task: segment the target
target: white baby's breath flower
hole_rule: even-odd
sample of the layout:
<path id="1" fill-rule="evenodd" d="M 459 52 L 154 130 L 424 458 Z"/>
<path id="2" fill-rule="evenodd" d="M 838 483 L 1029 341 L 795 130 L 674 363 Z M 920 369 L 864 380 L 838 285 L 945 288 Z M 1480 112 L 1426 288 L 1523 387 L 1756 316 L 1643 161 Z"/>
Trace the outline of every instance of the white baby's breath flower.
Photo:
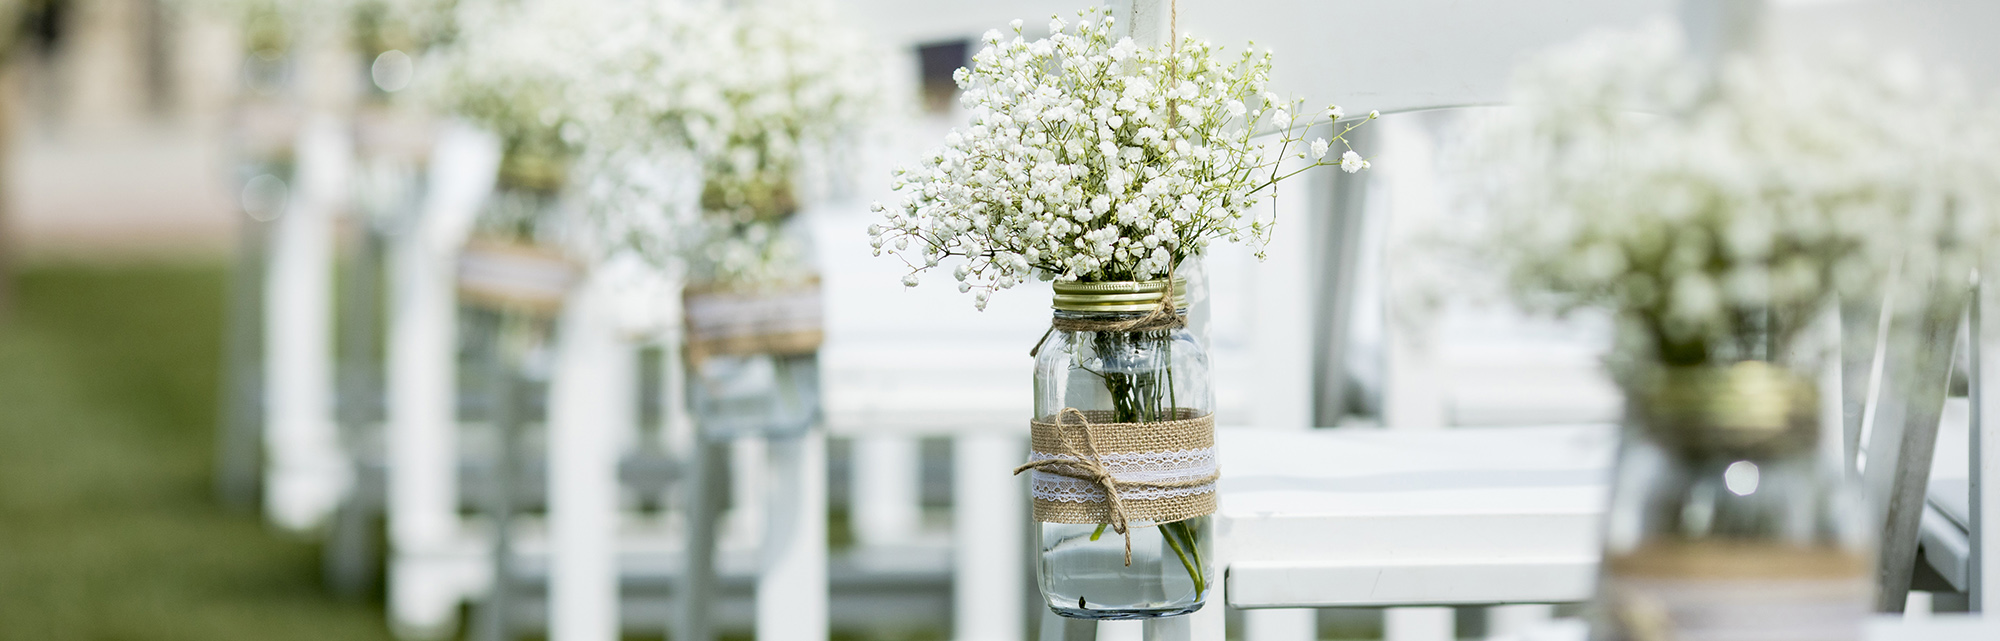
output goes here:
<path id="1" fill-rule="evenodd" d="M 1495 219 L 1478 247 L 1503 263 L 1520 301 L 1553 313 L 1598 306 L 1621 316 L 1627 360 L 1685 366 L 1777 357 L 1840 296 L 1877 301 L 1891 260 L 1903 261 L 1902 274 L 1959 283 L 2000 235 L 2000 117 L 1946 77 L 1897 66 L 1867 52 L 1816 51 L 1808 55 L 1771 51 L 1734 55 L 1715 67 L 1686 55 L 1677 28 L 1658 26 L 1638 34 L 1607 34 L 1549 53 L 1518 72 L 1513 99 L 1524 108 L 1492 114 L 1473 131 L 1471 148 L 1459 160 L 1473 196 Z M 1954 202 L 1951 215 L 1932 215 L 1940 202 Z M 1919 305 L 1933 297 L 1910 296 Z"/>
<path id="2" fill-rule="evenodd" d="M 657 262 L 685 260 L 693 278 L 749 287 L 796 280 L 805 276 L 804 247 L 792 228 L 793 215 L 813 194 L 809 187 L 835 177 L 841 147 L 882 105 L 875 53 L 860 32 L 844 27 L 824 0 L 625 2 L 600 0 L 573 5 L 609 7 L 593 32 L 575 37 L 591 53 L 576 64 L 579 80 L 566 92 L 573 102 L 590 107 L 576 116 L 591 148 L 595 182 L 589 201 L 602 237 Z M 908 247 L 893 225 L 882 225 L 870 232 L 872 248 Z M 571 9 L 573 3 L 537 2 Z"/>
<path id="3" fill-rule="evenodd" d="M 953 134 L 919 166 L 902 171 L 894 185 L 904 200 L 887 210 L 871 245 L 891 240 L 907 264 L 920 252 L 926 269 L 947 257 L 960 262 L 953 275 L 982 309 L 991 292 L 1032 280 L 1156 280 L 1221 238 L 1261 244 L 1269 239 L 1271 223 L 1249 219 L 1245 212 L 1296 170 L 1278 164 L 1307 146 L 1299 135 L 1314 123 L 1292 122 L 1300 104 L 1282 101 L 1266 90 L 1272 58 L 1268 51 L 1226 56 L 1208 43 L 1189 38 L 1173 46 L 1142 48 L 1115 34 L 1111 17 L 1092 7 L 1073 24 L 1056 19 L 1049 37 L 1034 40 L 989 38 L 957 78 L 973 124 Z M 1331 164 L 1325 153 L 1351 126 L 1311 145 L 1314 167 Z M 1268 146 L 1252 130 L 1280 126 Z"/>
<path id="4" fill-rule="evenodd" d="M 1370 163 L 1353 150 L 1348 150 L 1342 154 L 1340 161 L 1340 166 L 1342 170 L 1348 173 L 1356 173 L 1369 167 Z"/>

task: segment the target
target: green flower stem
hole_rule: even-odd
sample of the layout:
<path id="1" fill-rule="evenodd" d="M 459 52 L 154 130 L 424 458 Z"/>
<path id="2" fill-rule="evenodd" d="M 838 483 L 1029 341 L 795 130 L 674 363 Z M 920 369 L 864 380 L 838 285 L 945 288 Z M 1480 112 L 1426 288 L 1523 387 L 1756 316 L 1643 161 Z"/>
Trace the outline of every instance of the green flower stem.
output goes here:
<path id="1" fill-rule="evenodd" d="M 1160 526 L 1163 538 L 1174 552 L 1189 573 L 1196 591 L 1196 597 L 1198 600 L 1205 591 L 1205 578 L 1200 569 L 1199 555 L 1190 529 L 1185 521 L 1164 524 Z"/>

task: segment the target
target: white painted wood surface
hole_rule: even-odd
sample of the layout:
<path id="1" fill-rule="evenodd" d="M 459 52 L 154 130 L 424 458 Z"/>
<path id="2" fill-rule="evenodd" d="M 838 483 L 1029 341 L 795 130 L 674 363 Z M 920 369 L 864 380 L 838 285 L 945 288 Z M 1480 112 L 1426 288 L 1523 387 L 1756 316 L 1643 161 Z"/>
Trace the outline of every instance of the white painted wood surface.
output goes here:
<path id="1" fill-rule="evenodd" d="M 500 155 L 497 140 L 463 126 L 450 126 L 439 135 L 429 168 L 430 188 L 419 214 L 391 239 L 386 375 L 387 427 L 385 437 L 387 469 L 388 605 L 391 627 L 403 638 L 435 638 L 449 635 L 455 627 L 459 604 L 465 595 L 482 588 L 489 578 L 478 541 L 463 529 L 458 514 L 458 475 L 456 385 L 457 310 L 452 261 L 483 199 L 491 190 Z"/>
<path id="2" fill-rule="evenodd" d="M 919 440 L 908 436 L 893 435 L 855 438 L 852 447 L 852 513 L 855 538 L 863 546 L 895 546 L 914 542 L 922 527 L 922 515 Z"/>
<path id="3" fill-rule="evenodd" d="M 1989 641 L 2000 637 L 2000 621 L 1965 615 L 1939 615 L 1928 617 L 1904 617 L 1889 615 L 1878 615 L 1868 620 L 1862 638 L 1866 641 Z M 1575 620 L 1563 620 L 1508 637 L 1508 641 L 1587 641 L 1587 627 Z"/>
<path id="4" fill-rule="evenodd" d="M 1023 520 L 1027 512 L 1024 484 L 1010 473 L 1025 457 L 1026 449 L 1021 438 L 1002 434 L 961 435 L 953 439 L 954 502 L 953 597 L 953 638 L 962 641 L 1009 641 L 1026 638 L 1022 598 L 1027 588 L 1024 551 L 1029 547 Z"/>
<path id="5" fill-rule="evenodd" d="M 2000 479 L 2000 372 L 1995 371 L 2000 365 L 2000 286 L 1988 282 L 1982 272 L 1970 318 L 1973 326 L 1971 399 L 1968 441 L 1969 525 L 1970 550 L 1968 560 L 1973 608 L 1982 613 L 2000 613 L 2000 590 L 1985 580 L 1992 578 L 2000 581 L 2000 526 L 1992 519 L 2000 514 L 2000 491 L 1985 487 L 1984 481 Z"/>
<path id="6" fill-rule="evenodd" d="M 826 506 L 826 434 L 816 427 L 797 437 L 771 439 L 768 490 L 763 502 L 770 507 L 762 548 L 762 566 L 756 585 L 755 626 L 756 638 L 767 641 L 822 641 L 828 638 L 828 604 Z"/>
<path id="7" fill-rule="evenodd" d="M 265 283 L 264 309 L 266 417 L 264 432 L 266 465 L 265 510 L 272 522 L 287 530 L 306 531 L 326 521 L 353 483 L 353 469 L 341 441 L 334 415 L 333 299 L 334 293 L 334 220 L 345 203 L 353 149 L 342 122 L 327 113 L 311 117 L 296 141 L 297 163 L 289 200 L 282 215 L 274 222 Z"/>
<path id="8" fill-rule="evenodd" d="M 1225 428 L 1218 435 L 1224 473 L 1217 544 L 1231 557 L 1227 583 L 1229 604 L 1245 608 L 1480 604 L 1573 602 L 1588 599 L 1600 551 L 1598 537 L 1616 434 L 1611 425 L 1418 431 L 1353 429 L 1305 432 Z"/>
<path id="9" fill-rule="evenodd" d="M 1446 607 L 1401 607 L 1385 609 L 1384 614 L 1384 641 L 1446 641 L 1457 638 L 1453 609 Z"/>
<path id="10" fill-rule="evenodd" d="M 637 427 L 637 360 L 634 346 L 624 341 L 613 313 L 619 293 L 605 278 L 595 274 L 570 296 L 557 327 L 555 366 L 552 371 L 546 436 L 548 444 L 549 606 L 548 638 L 552 641 L 615 641 L 621 637 L 619 607 L 620 441 Z"/>

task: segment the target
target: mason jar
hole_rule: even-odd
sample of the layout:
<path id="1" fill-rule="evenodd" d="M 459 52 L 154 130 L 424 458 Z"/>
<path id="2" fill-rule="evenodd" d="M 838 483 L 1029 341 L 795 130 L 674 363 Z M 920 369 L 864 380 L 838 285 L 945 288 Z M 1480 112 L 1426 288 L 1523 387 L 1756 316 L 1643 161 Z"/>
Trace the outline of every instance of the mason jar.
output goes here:
<path id="1" fill-rule="evenodd" d="M 1702 639 L 1833 641 L 1858 640 L 1873 603 L 1873 545 L 1860 494 L 1840 464 L 1820 447 L 1819 395 L 1812 380 L 1770 363 L 1747 361 L 1727 366 L 1662 368 L 1641 375 L 1627 385 L 1629 410 L 1607 515 L 1604 563 L 1593 614 L 1593 640 Z"/>
<path id="2" fill-rule="evenodd" d="M 1170 481 L 1169 486 L 1133 486 L 1120 491 L 1127 527 L 1118 533 L 1102 486 L 1043 468 L 1031 470 L 1031 501 L 1035 507 L 1038 586 L 1049 608 L 1064 617 L 1098 619 L 1131 619 L 1181 615 L 1200 609 L 1214 580 L 1211 521 L 1214 503 L 1213 395 L 1207 353 L 1183 320 L 1187 312 L 1185 279 L 1176 279 L 1170 294 L 1168 281 L 1055 284 L 1054 327 L 1038 348 L 1035 375 L 1036 442 L 1032 458 L 1095 456 L 1119 480 Z M 1052 423 L 1068 430 L 1062 438 L 1051 438 L 1041 429 Z"/>

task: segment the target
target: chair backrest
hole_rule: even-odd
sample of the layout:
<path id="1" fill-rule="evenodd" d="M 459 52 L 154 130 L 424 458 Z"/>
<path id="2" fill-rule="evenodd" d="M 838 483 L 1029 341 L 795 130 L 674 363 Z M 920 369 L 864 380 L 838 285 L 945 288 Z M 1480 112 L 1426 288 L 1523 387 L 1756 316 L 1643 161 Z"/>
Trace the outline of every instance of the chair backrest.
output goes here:
<path id="1" fill-rule="evenodd" d="M 1855 447 L 1843 451 L 1847 463 L 1856 467 L 1865 487 L 1872 520 L 1881 526 L 1877 609 L 1886 612 L 1901 612 L 1916 568 L 1920 520 L 1925 509 L 1934 456 L 1958 339 L 1964 328 L 1967 298 L 1963 281 L 1914 285 L 1906 279 L 1891 286 L 1886 300 L 1867 307 L 1862 313 L 1847 313 L 1843 323 L 1843 368 L 1866 363 L 1867 376 L 1851 376 L 1844 370 L 1842 379 L 1866 381 L 1858 390 L 1842 385 L 1843 409 L 1859 407 L 1859 416 L 1842 417 L 1846 440 Z M 1883 313 L 1882 309 L 1908 308 L 1907 300 L 1919 301 L 1921 311 L 1907 314 Z"/>
<path id="2" fill-rule="evenodd" d="M 2000 571 L 2000 566 L 1987 566 L 1986 544 L 2000 541 L 2000 532 L 1984 532 L 1982 517 L 2000 509 L 1980 488 L 1982 472 L 1999 470 L 2000 452 L 1981 446 L 2000 424 L 2000 377 L 1981 375 L 1982 365 L 2000 356 L 2000 327 L 1983 318 L 1981 307 L 1991 307 L 1993 291 L 1975 280 L 1969 299 L 1953 289 L 1905 292 L 1940 302 L 1928 317 L 1898 320 L 1882 313 L 1882 300 L 1846 305 L 1842 312 L 1842 389 L 1844 452 L 1849 460 L 1892 461 L 1887 465 L 1871 463 L 1861 473 L 1883 533 L 1880 564 L 1880 610 L 1901 611 L 1916 560 L 1919 529 L 1950 369 L 1958 366 L 1970 374 L 1969 521 L 1971 552 L 1968 575 L 1972 610 L 2000 609 L 2000 599 L 1983 589 L 1981 577 Z M 1989 26 L 2000 17 L 2000 5 L 1933 0 L 1898 2 L 1773 2 L 1769 36 L 1779 45 L 1863 37 L 1876 51 L 1913 53 L 1956 70 L 1982 92 L 2000 88 L 2000 59 Z M 1963 334 L 1967 339 L 1966 363 L 1954 364 L 1954 346 Z"/>

